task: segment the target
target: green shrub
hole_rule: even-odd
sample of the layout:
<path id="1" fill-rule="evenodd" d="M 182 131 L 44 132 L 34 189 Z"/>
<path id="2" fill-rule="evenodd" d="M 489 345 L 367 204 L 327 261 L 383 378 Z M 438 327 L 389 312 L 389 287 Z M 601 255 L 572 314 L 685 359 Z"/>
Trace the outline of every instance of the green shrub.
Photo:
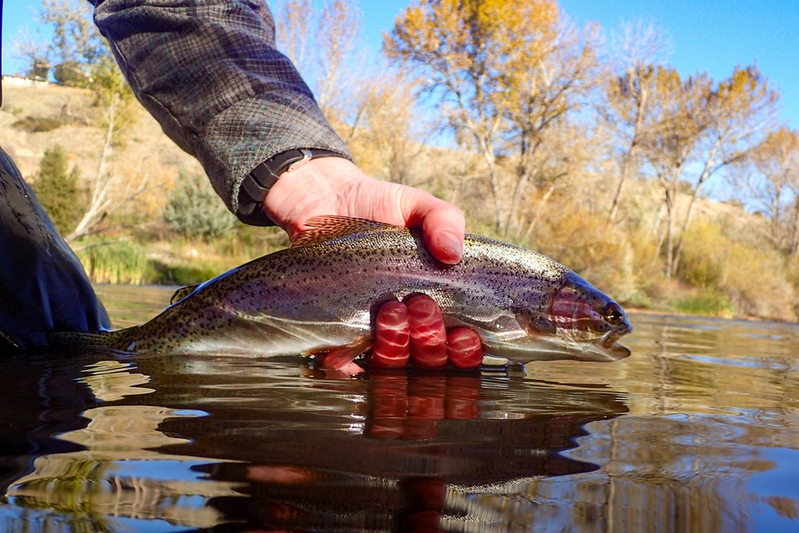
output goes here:
<path id="1" fill-rule="evenodd" d="M 164 211 L 164 219 L 173 231 L 187 237 L 195 237 L 210 238 L 223 236 L 233 230 L 237 219 L 226 208 L 223 202 L 213 190 L 207 178 L 200 174 L 187 175 L 184 171 L 181 171 L 175 188 L 166 195 L 168 203 Z"/>
<path id="2" fill-rule="evenodd" d="M 69 60 L 56 65 L 53 69 L 53 77 L 58 84 L 73 87 L 81 87 L 85 88 L 90 82 L 89 76 L 77 61 Z"/>
<path id="3" fill-rule="evenodd" d="M 73 166 L 72 170 L 68 172 L 68 163 L 66 154 L 60 145 L 56 144 L 45 151 L 40 163 L 40 170 L 32 185 L 40 202 L 62 235 L 66 235 L 76 227 L 84 213 L 82 198 L 83 192 L 78 188 L 79 170 Z"/>
<path id="4" fill-rule="evenodd" d="M 185 286 L 198 284 L 213 278 L 222 273 L 225 269 L 216 268 L 208 265 L 166 264 L 162 262 L 155 262 L 154 267 L 156 275 L 152 283 L 164 285 L 176 285 Z"/>
<path id="5" fill-rule="evenodd" d="M 734 314 L 733 304 L 725 294 L 711 289 L 705 289 L 691 296 L 677 300 L 672 303 L 672 307 L 676 311 L 688 314 L 731 318 Z"/>

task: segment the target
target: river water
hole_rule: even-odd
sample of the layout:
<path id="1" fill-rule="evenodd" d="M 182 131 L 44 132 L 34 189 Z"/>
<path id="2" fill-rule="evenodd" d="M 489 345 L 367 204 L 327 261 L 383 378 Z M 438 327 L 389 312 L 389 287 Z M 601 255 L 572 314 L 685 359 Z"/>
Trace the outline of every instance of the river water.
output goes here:
<path id="1" fill-rule="evenodd" d="M 366 372 L 355 376 L 325 372 L 296 357 L 252 359 L 219 356 L 115 358 L 96 354 L 66 360 L 44 357 L 0 361 L 0 531 L 50 532 L 129 531 L 413 531 L 690 532 L 799 531 L 799 330 L 796 325 L 638 314 L 630 315 L 636 331 L 623 342 L 633 351 L 629 359 L 613 363 L 546 362 L 501 370 Z M 172 292 L 162 288 L 98 287 L 117 327 L 139 323 L 159 312 Z"/>

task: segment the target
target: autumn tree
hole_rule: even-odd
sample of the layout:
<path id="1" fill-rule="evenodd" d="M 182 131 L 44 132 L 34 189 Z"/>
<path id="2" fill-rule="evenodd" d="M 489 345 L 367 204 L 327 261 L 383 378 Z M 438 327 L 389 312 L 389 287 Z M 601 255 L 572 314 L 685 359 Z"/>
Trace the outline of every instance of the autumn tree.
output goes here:
<path id="1" fill-rule="evenodd" d="M 598 26 L 588 26 L 583 34 L 565 20 L 560 22 L 550 44 L 523 62 L 529 65 L 508 74 L 516 79 L 507 84 L 515 91 L 507 113 L 510 128 L 505 136 L 505 147 L 515 162 L 515 177 L 510 194 L 511 203 L 505 227 L 516 226 L 520 219 L 520 209 L 532 186 L 544 186 L 548 192 L 566 175 L 576 158 L 569 151 L 568 145 L 561 142 L 560 130 L 567 129 L 566 125 L 575 121 L 574 117 L 596 87 L 595 80 L 599 79 L 601 70 L 596 57 L 594 44 L 598 39 Z"/>
<path id="2" fill-rule="evenodd" d="M 585 89 L 594 59 L 593 49 L 587 39 L 560 17 L 556 2 L 548 0 L 461 1 L 449 0 L 420 0 L 404 12 L 389 35 L 385 35 L 384 50 L 393 62 L 420 76 L 422 90 L 436 98 L 443 121 L 454 134 L 460 146 L 481 155 L 493 196 L 494 217 L 496 229 L 504 235 L 515 219 L 541 164 L 546 132 L 566 116 L 578 102 L 580 91 Z M 500 159 L 509 161 L 509 165 L 501 164 Z"/>
<path id="3" fill-rule="evenodd" d="M 712 81 L 704 74 L 682 80 L 677 70 L 667 67 L 661 67 L 657 69 L 656 101 L 653 106 L 655 115 L 653 128 L 642 142 L 642 148 L 655 176 L 662 188 L 667 217 L 664 244 L 666 277 L 671 277 L 676 271 L 675 250 L 678 239 L 678 200 L 682 192 L 686 169 L 697 155 L 702 136 L 707 128 L 704 110 L 711 88 Z"/>
<path id="4" fill-rule="evenodd" d="M 361 15 L 357 2 L 353 0 L 325 0 L 319 9 L 313 9 L 310 0 L 287 0 L 276 3 L 277 47 L 290 58 L 309 85 L 321 109 L 333 124 L 351 122 L 357 113 L 357 103 L 365 60 L 363 52 Z"/>
<path id="5" fill-rule="evenodd" d="M 604 98 L 599 102 L 600 114 L 611 124 L 618 137 L 615 157 L 620 163 L 621 167 L 619 179 L 615 189 L 607 219 L 608 223 L 614 223 L 625 184 L 639 164 L 640 142 L 652 125 L 651 109 L 652 99 L 656 89 L 656 69 L 669 53 L 669 40 L 664 30 L 650 22 L 646 24 L 640 19 L 623 23 L 613 35 L 613 65 L 615 72 L 608 80 Z"/>
<path id="6" fill-rule="evenodd" d="M 308 82 L 321 108 L 363 169 L 374 176 L 399 183 L 419 185 L 418 180 L 411 178 L 412 163 L 424 149 L 423 141 L 427 136 L 424 131 L 425 120 L 415 113 L 417 109 L 413 94 L 413 82 L 374 59 L 366 61 L 362 39 L 361 15 L 356 2 L 344 0 L 327 0 L 317 10 L 312 7 L 310 0 L 288 0 L 277 4 L 276 19 L 278 48 L 289 57 Z M 365 70 L 367 66 L 371 69 L 367 77 Z"/>
<path id="7" fill-rule="evenodd" d="M 414 162 L 426 149 L 425 142 L 430 136 L 430 128 L 417 106 L 412 83 L 403 76 L 398 74 L 377 75 L 363 85 L 355 121 L 343 131 L 351 151 L 361 167 L 373 176 L 393 182 L 416 187 L 421 184 L 419 176 L 414 176 Z"/>
<path id="8" fill-rule="evenodd" d="M 46 80 L 52 67 L 49 50 L 46 46 L 42 44 L 42 39 L 37 36 L 31 35 L 26 29 L 13 43 L 13 48 L 16 56 L 26 62 L 28 66 L 26 76 L 33 79 L 42 80 Z"/>
<path id="9" fill-rule="evenodd" d="M 310 0 L 286 0 L 282 3 L 273 3 L 279 6 L 275 13 L 276 35 L 276 43 L 281 52 L 287 56 L 301 73 L 305 75 L 310 71 L 310 62 L 309 57 L 313 54 L 311 44 L 313 37 L 311 32 L 312 13 Z"/>
<path id="10" fill-rule="evenodd" d="M 95 95 L 99 118 L 95 121 L 100 137 L 100 147 L 95 171 L 89 182 L 89 202 L 82 218 L 73 231 L 64 238 L 69 242 L 88 233 L 107 216 L 132 200 L 147 188 L 147 173 L 140 176 L 137 184 L 126 180 L 121 187 L 121 192 L 113 194 L 114 187 L 119 179 L 113 168 L 113 160 L 114 150 L 123 144 L 124 134 L 136 120 L 140 109 L 133 93 L 113 59 L 109 57 L 104 57 L 92 66 L 91 75 L 93 82 L 92 89 Z"/>
<path id="11" fill-rule="evenodd" d="M 113 168 L 113 150 L 122 143 L 123 133 L 136 119 L 139 107 L 131 90 L 127 84 L 105 41 L 94 24 L 90 4 L 81 0 L 41 0 L 41 7 L 38 17 L 40 23 L 50 26 L 53 36 L 51 43 L 35 43 L 26 41 L 18 45 L 18 51 L 30 59 L 44 76 L 52 67 L 55 80 L 65 85 L 81 87 L 91 90 L 95 97 L 94 116 L 87 117 L 89 123 L 97 128 L 100 134 L 96 171 L 89 178 L 89 204 L 85 207 L 83 217 L 64 239 L 71 241 L 87 233 L 107 215 L 134 198 L 145 189 L 146 181 L 143 177 L 138 184 L 127 182 L 121 183 Z M 116 194 L 111 193 L 115 186 L 120 191 Z M 40 66 L 46 62 L 46 69 Z"/>
<path id="12" fill-rule="evenodd" d="M 693 182 L 689 201 L 683 221 L 680 234 L 684 234 L 691 221 L 692 211 L 701 188 L 718 171 L 746 156 L 748 152 L 774 125 L 776 118 L 779 93 L 769 87 L 767 78 L 760 73 L 756 66 L 749 66 L 745 68 L 736 67 L 730 77 L 718 83 L 708 95 L 703 112 L 706 126 L 701 155 L 699 159 L 702 169 Z M 678 239 L 674 255 L 672 273 L 676 272 L 683 245 L 682 237 Z"/>
<path id="13" fill-rule="evenodd" d="M 767 80 L 754 67 L 736 68 L 731 76 L 716 85 L 705 73 L 681 81 L 678 73 L 670 68 L 658 69 L 656 100 L 654 106 L 655 126 L 642 144 L 648 161 L 662 187 L 667 211 L 667 223 L 664 247 L 666 277 L 671 277 L 677 272 L 682 246 L 682 236 L 690 224 L 693 208 L 703 185 L 718 171 L 743 157 L 773 121 L 778 93 L 768 88 Z M 686 196 L 686 206 L 681 212 L 677 208 L 678 197 L 682 194 Z"/>
<path id="14" fill-rule="evenodd" d="M 746 157 L 736 161 L 727 177 L 737 199 L 765 217 L 768 221 L 766 236 L 778 248 L 791 256 L 799 255 L 799 132 L 783 126 L 768 133 L 763 140 L 750 150 Z"/>
<path id="15" fill-rule="evenodd" d="M 45 78 L 52 68 L 54 80 L 65 85 L 87 87 L 92 83 L 90 70 L 95 63 L 103 57 L 110 58 L 110 53 L 102 37 L 91 18 L 91 4 L 82 0 L 41 0 L 41 6 L 36 18 L 37 22 L 50 27 L 53 37 L 49 42 L 29 37 L 25 37 L 16 44 L 17 53 L 29 62 L 33 73 Z"/>

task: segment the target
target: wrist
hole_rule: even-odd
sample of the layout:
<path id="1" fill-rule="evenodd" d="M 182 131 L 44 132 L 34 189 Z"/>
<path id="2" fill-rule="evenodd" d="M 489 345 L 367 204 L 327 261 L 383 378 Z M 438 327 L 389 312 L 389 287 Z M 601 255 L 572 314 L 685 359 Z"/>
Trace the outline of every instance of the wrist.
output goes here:
<path id="1" fill-rule="evenodd" d="M 292 172 L 282 174 L 271 189 L 263 204 L 263 210 L 275 223 L 292 235 L 302 231 L 307 214 L 338 214 L 341 201 L 358 182 L 371 179 L 362 172 L 354 163 L 343 157 L 326 157 L 319 159 L 312 159 Z"/>
<path id="2" fill-rule="evenodd" d="M 241 182 L 239 186 L 237 215 L 243 222 L 258 225 L 270 225 L 274 221 L 268 220 L 267 214 L 264 210 L 264 203 L 271 189 L 275 185 L 282 175 L 294 172 L 312 160 L 327 157 L 344 158 L 341 154 L 331 150 L 312 148 L 296 148 L 279 153 L 266 160 L 254 168 Z"/>

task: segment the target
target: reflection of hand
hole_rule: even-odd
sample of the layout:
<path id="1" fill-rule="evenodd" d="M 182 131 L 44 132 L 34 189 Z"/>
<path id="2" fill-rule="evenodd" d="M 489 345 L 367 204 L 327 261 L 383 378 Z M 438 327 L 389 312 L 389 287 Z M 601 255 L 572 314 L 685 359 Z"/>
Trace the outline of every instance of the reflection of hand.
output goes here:
<path id="1" fill-rule="evenodd" d="M 477 417 L 477 401 L 480 397 L 481 379 L 477 376 L 446 376 L 442 374 L 433 374 L 419 376 L 375 370 L 372 373 L 372 403 L 371 424 L 368 431 L 370 436 L 382 439 L 425 439 L 434 437 L 436 433 L 436 421 L 444 419 L 473 419 Z"/>
<path id="2" fill-rule="evenodd" d="M 292 240 L 303 230 L 308 219 L 318 215 L 343 215 L 369 219 L 387 223 L 422 228 L 424 243 L 431 254 L 443 263 L 454 264 L 461 259 L 464 233 L 464 216 L 458 208 L 423 191 L 393 183 L 374 180 L 363 173 L 351 162 L 342 158 L 329 157 L 313 160 L 278 180 L 265 200 L 265 208 L 270 217 L 286 231 Z M 432 299 L 425 297 L 417 302 L 414 298 L 406 305 L 399 302 L 391 302 L 382 308 L 377 317 L 375 347 L 371 361 L 375 366 L 386 367 L 405 366 L 410 359 L 415 365 L 430 368 L 445 367 L 448 361 L 458 368 L 475 368 L 482 362 L 482 349 L 479 338 L 473 331 L 462 327 L 446 334 L 440 310 Z"/>

